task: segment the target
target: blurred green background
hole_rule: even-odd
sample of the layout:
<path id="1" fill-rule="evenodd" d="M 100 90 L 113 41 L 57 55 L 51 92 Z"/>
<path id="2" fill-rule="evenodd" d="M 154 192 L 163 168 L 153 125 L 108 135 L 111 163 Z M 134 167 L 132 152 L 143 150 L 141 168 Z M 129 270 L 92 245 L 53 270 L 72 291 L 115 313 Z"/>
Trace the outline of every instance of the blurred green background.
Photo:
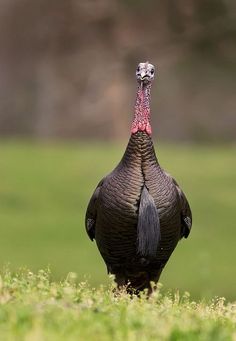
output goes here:
<path id="1" fill-rule="evenodd" d="M 122 155 L 126 144 L 82 143 L 45 143 L 10 141 L 2 141 L 0 145 L 1 161 L 0 175 L 1 179 L 0 200 L 1 239 L 0 258 L 1 266 L 8 260 L 12 269 L 25 265 L 34 270 L 50 266 L 53 278 L 61 279 L 70 271 L 78 272 L 79 280 L 87 278 L 92 285 L 96 285 L 107 282 L 106 269 L 95 244 L 90 241 L 85 233 L 84 222 L 85 209 L 91 194 L 100 179 L 114 167 Z M 174 175 L 188 196 L 193 212 L 193 229 L 189 238 L 180 242 L 164 271 L 160 281 L 167 287 L 190 291 L 194 297 L 210 297 L 214 295 L 225 296 L 229 299 L 235 299 L 235 240 L 236 236 L 235 223 L 236 202 L 235 197 L 236 173 L 235 145 L 223 145 L 211 146 L 159 144 L 156 147 L 162 166 Z"/>
<path id="2" fill-rule="evenodd" d="M 107 282 L 106 270 L 95 244 L 90 242 L 84 231 L 84 217 L 86 206 L 93 190 L 101 178 L 112 170 L 121 158 L 128 140 L 136 88 L 135 69 L 138 62 L 148 60 L 156 66 L 156 78 L 153 86 L 151 103 L 153 136 L 161 165 L 176 178 L 188 197 L 193 211 L 193 229 L 189 239 L 180 242 L 164 271 L 160 281 L 167 287 L 190 291 L 194 297 L 225 296 L 230 299 L 235 299 L 236 276 L 235 264 L 236 178 L 236 96 L 236 2 L 232 0 L 184 0 L 180 1 L 126 0 L 89 0 L 83 1 L 65 0 L 0 0 L 0 218 L 0 267 L 9 262 L 12 269 L 27 266 L 34 270 L 50 265 L 53 278 L 60 279 L 70 271 L 77 272 L 80 280 L 86 276 L 93 285 Z"/>

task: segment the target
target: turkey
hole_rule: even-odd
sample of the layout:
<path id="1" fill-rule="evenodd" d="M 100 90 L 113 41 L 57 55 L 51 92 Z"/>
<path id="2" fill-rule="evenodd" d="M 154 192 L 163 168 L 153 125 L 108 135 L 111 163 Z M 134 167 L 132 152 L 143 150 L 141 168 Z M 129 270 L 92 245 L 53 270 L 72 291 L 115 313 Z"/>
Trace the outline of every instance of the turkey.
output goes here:
<path id="1" fill-rule="evenodd" d="M 150 113 L 150 93 L 155 71 L 154 66 L 148 62 L 138 64 L 136 71 L 136 78 L 138 83 L 133 120 L 131 127 L 131 135 L 125 153 L 116 168 L 99 182 L 90 200 L 87 208 L 85 222 L 87 234 L 92 241 L 95 239 L 99 250 L 106 264 L 108 273 L 114 274 L 118 288 L 125 286 L 128 292 L 138 293 L 146 288 L 149 293 L 153 292 L 151 282 L 157 283 L 163 269 L 179 240 L 183 237 L 187 238 L 190 232 L 192 224 L 192 216 L 189 204 L 183 192 L 175 180 L 161 168 L 156 156 L 151 136 Z"/>

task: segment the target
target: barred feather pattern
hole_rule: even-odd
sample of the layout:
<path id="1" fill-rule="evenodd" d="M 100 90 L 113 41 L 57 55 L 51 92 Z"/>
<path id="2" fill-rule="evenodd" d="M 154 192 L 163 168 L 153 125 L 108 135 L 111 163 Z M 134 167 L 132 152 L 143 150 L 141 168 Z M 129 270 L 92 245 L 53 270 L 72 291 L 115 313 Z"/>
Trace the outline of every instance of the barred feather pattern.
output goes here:
<path id="1" fill-rule="evenodd" d="M 107 266 L 108 272 L 115 274 L 118 286 L 125 285 L 139 291 L 145 288 L 150 289 L 150 281 L 157 281 L 165 265 L 176 246 L 181 236 L 181 217 L 180 212 L 181 208 L 176 187 L 172 180 L 161 168 L 156 157 L 152 140 L 149 134 L 143 131 L 139 131 L 134 134 L 132 134 L 123 157 L 118 165 L 103 181 L 96 204 L 97 209 L 96 214 L 95 239 L 99 250 Z M 159 235 L 154 242 L 157 244 L 152 247 L 152 255 L 144 252 L 138 252 L 138 226 L 140 202 L 142 190 L 145 187 L 150 195 L 156 208 L 159 219 L 159 224 L 161 239 Z"/>

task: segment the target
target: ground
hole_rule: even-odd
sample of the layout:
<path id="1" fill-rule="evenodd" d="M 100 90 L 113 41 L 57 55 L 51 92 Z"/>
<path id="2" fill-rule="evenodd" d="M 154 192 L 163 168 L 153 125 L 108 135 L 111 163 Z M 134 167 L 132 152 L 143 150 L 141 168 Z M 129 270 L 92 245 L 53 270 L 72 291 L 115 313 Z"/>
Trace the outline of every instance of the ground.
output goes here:
<path id="1" fill-rule="evenodd" d="M 14 274 L 5 269 L 0 276 L 0 339 L 5 341 L 12 340 L 46 341 L 50 340 L 94 340 L 98 341 L 115 340 L 143 341 L 150 340 L 193 341 L 197 340 L 206 341 L 224 341 L 236 340 L 236 304 L 226 303 L 224 298 L 217 298 L 208 302 L 204 301 L 194 302 L 187 293 L 180 295 L 178 291 L 163 294 L 160 287 L 148 300 L 145 294 L 139 298 L 135 297 L 131 298 L 124 292 L 113 294 L 114 285 L 109 283 L 108 287 L 92 288 L 85 282 L 77 283 L 77 277 L 75 273 L 69 273 L 65 280 L 60 282 L 51 282 L 50 277 L 50 272 L 42 270 L 35 274 L 27 270 L 21 270 Z"/>

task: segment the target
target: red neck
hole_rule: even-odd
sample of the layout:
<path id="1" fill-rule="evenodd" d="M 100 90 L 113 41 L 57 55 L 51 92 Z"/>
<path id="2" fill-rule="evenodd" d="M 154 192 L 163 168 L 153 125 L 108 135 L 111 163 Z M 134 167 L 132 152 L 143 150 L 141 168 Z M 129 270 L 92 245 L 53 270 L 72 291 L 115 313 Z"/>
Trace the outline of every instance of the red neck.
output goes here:
<path id="1" fill-rule="evenodd" d="M 138 86 L 135 104 L 134 116 L 131 128 L 131 133 L 133 134 L 137 132 L 138 131 L 144 131 L 148 134 L 150 135 L 152 131 L 151 132 L 150 117 L 150 97 L 151 83 L 150 83 L 143 85 L 144 84 L 139 84 Z"/>

